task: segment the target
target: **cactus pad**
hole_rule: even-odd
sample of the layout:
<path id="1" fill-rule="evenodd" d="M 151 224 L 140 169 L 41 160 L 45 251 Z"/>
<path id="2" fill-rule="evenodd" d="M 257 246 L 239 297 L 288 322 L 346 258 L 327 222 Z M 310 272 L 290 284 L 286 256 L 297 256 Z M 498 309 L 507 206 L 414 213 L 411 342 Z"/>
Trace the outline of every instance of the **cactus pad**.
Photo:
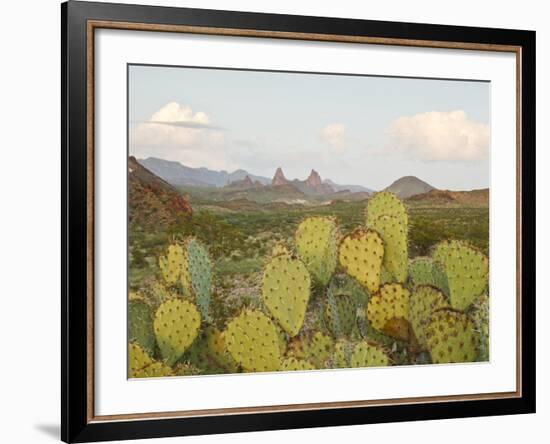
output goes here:
<path id="1" fill-rule="evenodd" d="M 276 328 L 272 321 L 265 315 L 261 312 L 257 310 L 246 310 L 228 323 L 227 327 L 224 334 L 227 347 L 233 358 L 237 362 L 247 371 L 251 372 L 274 371 L 278 370 L 280 366 L 280 353 Z"/>
<path id="2" fill-rule="evenodd" d="M 377 367 L 388 366 L 390 362 L 389 357 L 382 347 L 376 344 L 365 341 L 363 341 L 356 344 L 351 355 L 350 363 L 352 368 L 371 367 Z"/>
<path id="3" fill-rule="evenodd" d="M 183 247 L 177 244 L 173 244 L 168 247 L 166 256 L 159 256 L 159 265 L 164 281 L 170 286 L 175 285 L 180 277 L 184 268 L 185 262 L 185 255 Z"/>
<path id="4" fill-rule="evenodd" d="M 171 376 L 172 372 L 169 367 L 162 363 L 153 361 L 145 350 L 136 343 L 130 343 L 128 350 L 128 378 L 141 378 L 154 377 Z"/>
<path id="5" fill-rule="evenodd" d="M 313 364 L 316 368 L 320 369 L 325 368 L 325 363 L 332 354 L 334 349 L 334 343 L 331 337 L 320 332 L 315 332 L 301 337 L 292 339 L 289 345 L 288 355 L 299 359 L 303 359 Z"/>
<path id="6" fill-rule="evenodd" d="M 353 343 L 346 340 L 340 340 L 335 344 L 334 351 L 331 361 L 331 368 L 351 368 L 351 356 L 354 348 Z"/>
<path id="7" fill-rule="evenodd" d="M 172 299 L 160 305 L 155 315 L 154 324 L 154 331 L 161 354 L 164 360 L 171 366 L 177 361 L 198 335 L 201 320 L 200 315 L 197 309 L 191 302 L 178 299 Z"/>
<path id="8" fill-rule="evenodd" d="M 475 302 L 469 314 L 480 340 L 477 361 L 482 362 L 489 361 L 489 323 L 490 307 L 489 296 L 486 294 L 482 294 Z"/>
<path id="9" fill-rule="evenodd" d="M 310 276 L 304 264 L 298 259 L 292 258 L 291 256 L 283 254 L 272 258 L 270 262 L 266 265 L 263 276 L 262 289 L 263 300 L 266 306 L 274 317 L 288 334 L 292 337 L 298 333 L 303 324 L 307 307 L 309 301 L 311 281 Z"/>
<path id="10" fill-rule="evenodd" d="M 271 256 L 273 257 L 285 254 L 290 254 L 290 252 L 287 247 L 283 243 L 279 242 L 273 246 Z"/>
<path id="11" fill-rule="evenodd" d="M 417 286 L 410 297 L 410 323 L 416 337 L 418 344 L 422 349 L 426 349 L 427 343 L 425 329 L 429 322 L 432 314 L 437 310 L 444 308 L 449 308 L 449 305 L 441 291 L 434 287 L 426 285 Z"/>
<path id="12" fill-rule="evenodd" d="M 351 333 L 356 323 L 356 304 L 353 296 L 344 294 L 334 294 L 330 288 L 327 294 L 327 302 L 325 308 L 325 320 L 328 328 L 335 337 L 342 335 L 347 336 Z"/>
<path id="13" fill-rule="evenodd" d="M 211 296 L 212 276 L 212 269 L 211 262 L 206 251 L 197 239 L 191 238 L 186 243 L 186 252 L 187 266 L 183 269 L 185 270 L 182 274 L 182 286 L 190 285 L 186 283 L 189 282 L 195 299 L 195 302 L 202 316 L 203 320 L 210 321 L 209 308 Z"/>
<path id="14" fill-rule="evenodd" d="M 334 218 L 330 217 L 310 217 L 302 221 L 298 227 L 295 236 L 296 249 L 300 258 L 316 282 L 323 286 L 327 285 L 337 265 L 337 226 Z"/>
<path id="15" fill-rule="evenodd" d="M 375 292 L 379 289 L 381 267 L 384 255 L 384 248 L 382 240 L 377 233 L 371 230 L 364 230 L 358 229 L 344 238 L 340 245 L 339 256 L 340 263 L 349 275 L 353 277 L 371 293 Z"/>
<path id="16" fill-rule="evenodd" d="M 370 298 L 367 308 L 367 318 L 374 328 L 390 336 L 400 339 L 407 339 L 408 335 L 407 326 L 409 318 L 409 298 L 410 294 L 408 290 L 400 284 L 384 284 L 379 291 Z"/>
<path id="17" fill-rule="evenodd" d="M 426 339 L 433 363 L 437 364 L 442 363 L 450 363 L 471 362 L 475 360 L 478 352 L 478 336 L 473 324 L 465 314 L 451 309 L 442 309 L 432 314 L 430 321 L 425 329 Z"/>
<path id="18" fill-rule="evenodd" d="M 282 361 L 280 369 L 282 371 L 297 371 L 312 370 L 316 368 L 310 363 L 306 360 L 300 359 L 293 357 L 288 357 Z"/>
<path id="19" fill-rule="evenodd" d="M 408 240 L 407 225 L 405 225 L 397 218 L 393 216 L 383 215 L 371 222 L 370 227 L 378 232 L 384 243 L 384 256 L 383 263 L 385 268 L 393 277 L 397 282 L 404 283 L 407 277 L 408 269 Z"/>
<path id="20" fill-rule="evenodd" d="M 368 200 L 366 212 L 366 226 L 370 228 L 375 220 L 383 216 L 388 216 L 395 217 L 398 221 L 400 223 L 406 227 L 408 224 L 408 218 L 406 208 L 396 195 L 390 192 L 378 192 Z"/>
<path id="21" fill-rule="evenodd" d="M 450 300 L 452 307 L 458 310 L 464 310 L 471 305 L 474 301 L 486 288 L 488 279 L 488 258 L 480 252 L 460 241 L 446 241 L 440 243 L 435 247 L 433 255 L 435 261 L 439 262 L 443 267 L 448 280 L 450 295 Z"/>
<path id="22" fill-rule="evenodd" d="M 136 342 L 142 346 L 148 353 L 153 353 L 155 346 L 155 338 L 153 330 L 153 319 L 151 309 L 147 303 L 142 300 L 136 299 L 138 300 L 131 300 L 128 304 L 128 340 L 131 342 Z"/>
<path id="23" fill-rule="evenodd" d="M 208 327 L 205 331 L 205 337 L 207 352 L 218 364 L 231 373 L 235 373 L 238 369 L 238 365 L 229 352 L 227 346 L 225 339 L 225 332 L 222 332 L 214 327 Z"/>

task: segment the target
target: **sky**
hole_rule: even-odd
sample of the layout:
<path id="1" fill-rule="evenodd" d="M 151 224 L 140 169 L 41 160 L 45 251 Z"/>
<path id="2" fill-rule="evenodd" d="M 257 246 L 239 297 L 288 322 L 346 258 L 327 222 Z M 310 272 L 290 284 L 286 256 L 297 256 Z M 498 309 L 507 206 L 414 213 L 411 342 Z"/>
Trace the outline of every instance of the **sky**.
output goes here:
<path id="1" fill-rule="evenodd" d="M 334 74 L 296 73 L 131 65 L 129 69 L 129 152 L 138 158 L 156 157 L 180 162 L 186 166 L 231 171 L 241 168 L 253 174 L 272 177 L 277 167 L 282 167 L 287 179 L 305 179 L 312 169 L 337 183 L 360 185 L 380 190 L 402 176 L 414 175 L 439 189 L 466 190 L 488 187 L 490 182 L 490 83 L 474 81 L 357 76 Z"/>

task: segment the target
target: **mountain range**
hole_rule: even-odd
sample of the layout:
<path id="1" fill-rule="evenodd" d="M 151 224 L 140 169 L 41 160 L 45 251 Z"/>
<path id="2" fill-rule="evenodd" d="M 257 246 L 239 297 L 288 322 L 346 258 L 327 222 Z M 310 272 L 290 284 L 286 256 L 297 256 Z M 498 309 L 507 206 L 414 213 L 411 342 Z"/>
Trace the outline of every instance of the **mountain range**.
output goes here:
<path id="1" fill-rule="evenodd" d="M 218 171 L 203 167 L 195 168 L 186 166 L 176 161 L 171 161 L 152 157 L 145 159 L 138 159 L 139 163 L 158 176 L 174 186 L 214 187 L 219 188 L 228 186 L 236 182 L 244 181 L 248 177 L 254 183 L 264 185 L 276 185 L 292 183 L 301 191 L 310 194 L 311 190 L 315 189 L 314 194 L 322 194 L 323 189 L 325 194 L 343 191 L 372 193 L 374 190 L 358 185 L 340 185 L 329 179 L 322 180 L 317 172 L 313 170 L 308 178 L 304 182 L 297 179 L 289 180 L 284 176 L 281 167 L 277 170 L 273 179 L 253 174 L 243 169 L 239 169 L 230 173 L 224 170 Z"/>

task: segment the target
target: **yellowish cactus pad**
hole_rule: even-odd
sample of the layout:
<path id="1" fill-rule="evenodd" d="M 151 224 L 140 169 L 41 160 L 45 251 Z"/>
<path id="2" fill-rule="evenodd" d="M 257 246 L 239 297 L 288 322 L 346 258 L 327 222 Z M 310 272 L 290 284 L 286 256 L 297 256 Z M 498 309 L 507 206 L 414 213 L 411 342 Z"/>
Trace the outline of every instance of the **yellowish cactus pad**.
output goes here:
<path id="1" fill-rule="evenodd" d="M 367 318 L 374 328 L 391 336 L 401 339 L 407 339 L 402 337 L 406 334 L 403 330 L 409 319 L 409 301 L 410 293 L 402 284 L 386 284 L 381 287 L 379 291 L 370 298 L 367 308 Z"/>
<path id="2" fill-rule="evenodd" d="M 382 239 L 375 231 L 358 229 L 344 238 L 340 245 L 339 256 L 340 263 L 347 273 L 354 278 L 371 293 L 375 292 L 379 289 L 381 268 L 384 255 L 384 248 Z"/>
<path id="3" fill-rule="evenodd" d="M 280 352 L 278 338 L 276 328 L 272 321 L 264 314 L 258 310 L 246 310 L 229 322 L 225 331 L 224 336 L 227 347 L 234 360 L 242 366 L 245 371 L 252 372 L 277 371 L 280 367 Z"/>

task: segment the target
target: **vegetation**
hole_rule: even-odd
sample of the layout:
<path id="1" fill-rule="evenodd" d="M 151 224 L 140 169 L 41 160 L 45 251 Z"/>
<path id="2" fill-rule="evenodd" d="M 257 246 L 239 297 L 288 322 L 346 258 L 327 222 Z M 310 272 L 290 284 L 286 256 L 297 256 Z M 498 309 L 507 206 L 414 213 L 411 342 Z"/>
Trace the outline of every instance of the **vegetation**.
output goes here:
<path id="1" fill-rule="evenodd" d="M 451 203 L 432 203 L 416 200 L 403 203 L 389 192 L 378 193 L 367 201 L 294 204 L 279 202 L 253 202 L 245 199 L 222 200 L 218 191 L 210 189 L 187 190 L 193 211 L 192 217 L 179 219 L 169 226 L 130 226 L 129 241 L 130 276 L 129 377 L 136 377 L 333 368 L 480 361 L 488 360 L 488 207 Z"/>

